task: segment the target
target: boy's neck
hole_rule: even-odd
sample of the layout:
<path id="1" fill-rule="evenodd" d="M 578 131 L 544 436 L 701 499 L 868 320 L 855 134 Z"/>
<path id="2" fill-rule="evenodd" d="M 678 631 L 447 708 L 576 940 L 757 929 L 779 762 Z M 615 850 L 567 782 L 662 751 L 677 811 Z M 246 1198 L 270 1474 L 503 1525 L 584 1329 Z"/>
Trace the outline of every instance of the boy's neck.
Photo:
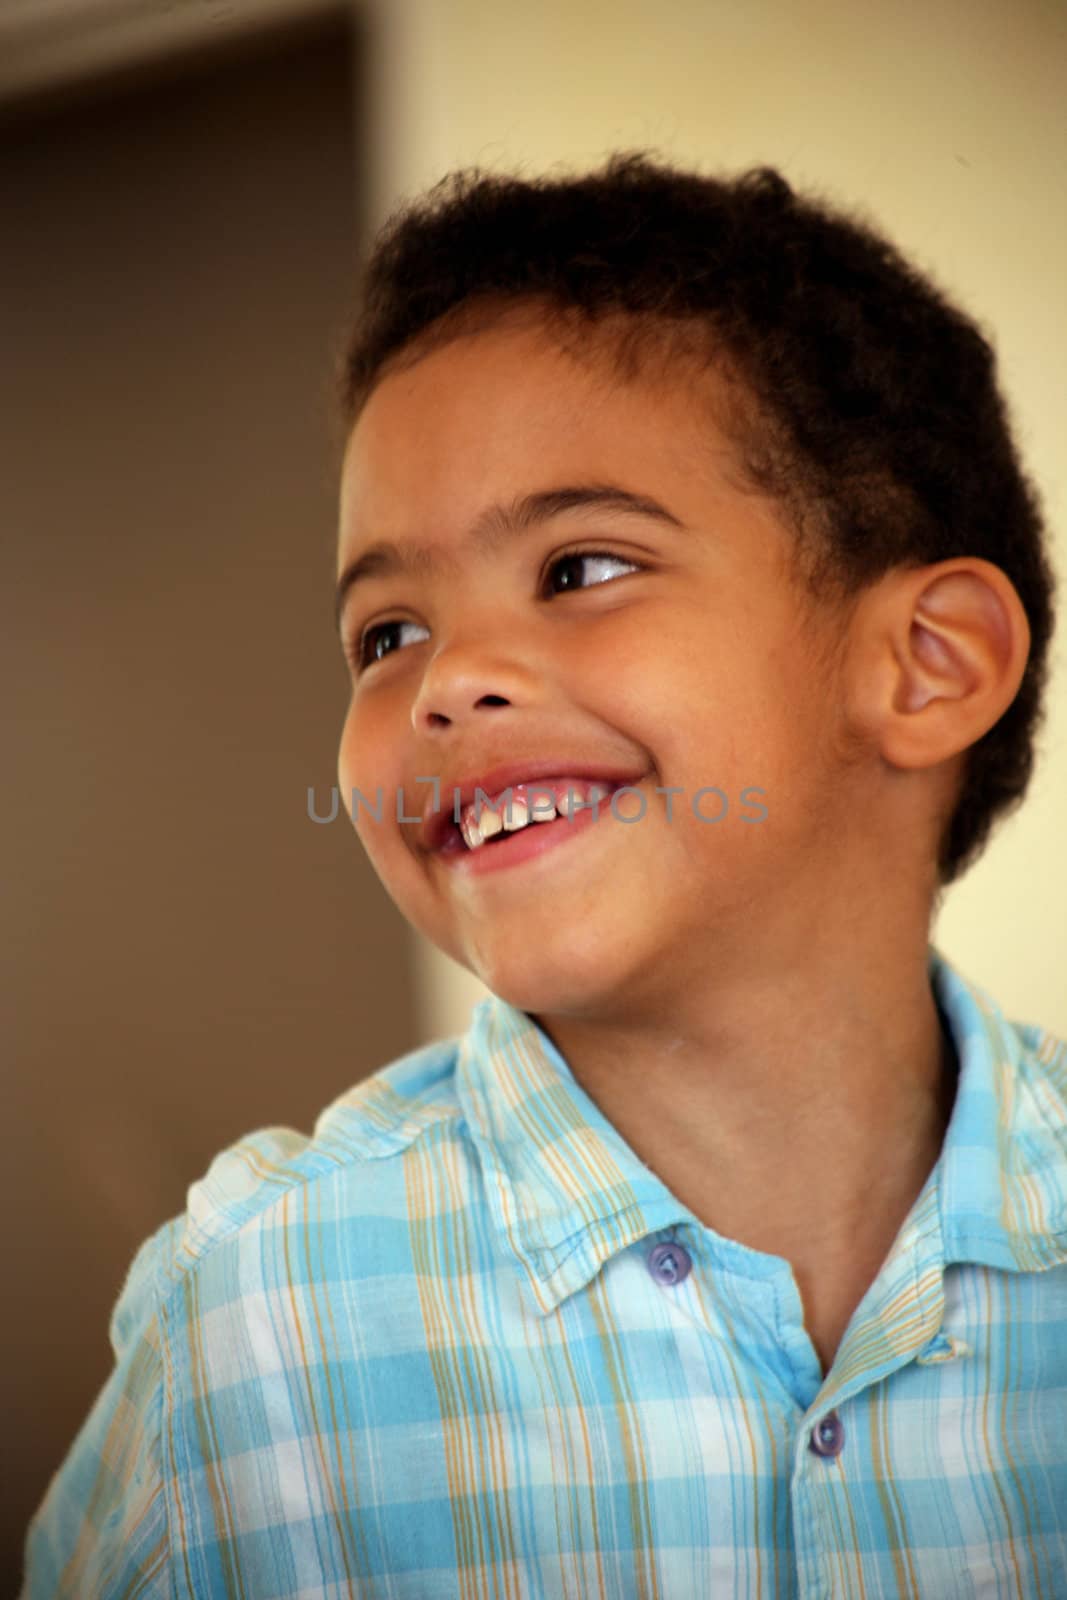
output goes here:
<path id="1" fill-rule="evenodd" d="M 794 1262 L 817 1247 L 825 1262 L 888 1249 L 939 1155 L 955 1100 L 957 1062 L 930 987 L 925 944 L 904 964 L 879 963 L 867 974 L 854 959 L 807 971 L 750 973 L 732 985 L 691 986 L 689 1007 L 643 1026 L 604 1027 L 582 1019 L 536 1018 L 565 1057 L 576 1079 L 638 1155 L 703 1222 L 729 1238 Z"/>

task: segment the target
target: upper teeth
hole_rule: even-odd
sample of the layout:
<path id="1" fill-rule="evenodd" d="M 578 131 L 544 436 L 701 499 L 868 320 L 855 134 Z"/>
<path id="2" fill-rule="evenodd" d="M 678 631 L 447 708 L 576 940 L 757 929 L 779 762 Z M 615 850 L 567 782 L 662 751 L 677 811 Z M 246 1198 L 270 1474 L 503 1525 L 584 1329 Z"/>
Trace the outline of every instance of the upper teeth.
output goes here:
<path id="1" fill-rule="evenodd" d="M 557 815 L 569 818 L 582 807 L 608 798 L 612 791 L 606 784 L 587 785 L 578 780 L 572 780 L 558 800 L 547 785 L 530 785 L 536 790 L 529 803 L 520 795 L 505 793 L 500 812 L 483 802 L 469 804 L 461 813 L 460 830 L 468 849 L 476 849 L 502 831 L 517 831 L 531 822 L 546 822 L 554 820 Z"/>

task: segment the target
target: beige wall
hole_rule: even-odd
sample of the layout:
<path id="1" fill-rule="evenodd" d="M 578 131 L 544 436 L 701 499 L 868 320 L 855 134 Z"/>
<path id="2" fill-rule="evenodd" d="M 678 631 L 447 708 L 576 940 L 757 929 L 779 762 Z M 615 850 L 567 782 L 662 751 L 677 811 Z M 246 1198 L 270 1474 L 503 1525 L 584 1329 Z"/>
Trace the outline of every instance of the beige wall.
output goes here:
<path id="1" fill-rule="evenodd" d="M 1024 452 L 1046 504 L 1055 539 L 1053 560 L 1067 590 L 1067 492 L 1062 465 L 1067 403 L 1062 377 L 1067 351 L 1063 286 L 1067 279 L 1067 30 L 1059 0 L 606 0 L 384 0 L 373 8 L 376 25 L 372 147 L 376 157 L 371 219 L 378 223 L 401 195 L 417 192 L 459 164 L 538 172 L 558 161 L 571 168 L 598 164 L 612 148 L 654 147 L 666 158 L 732 171 L 758 162 L 776 165 L 792 181 L 866 212 L 993 332 Z M 983 859 L 950 891 L 933 936 L 949 957 L 996 994 L 1010 1014 L 1067 1033 L 1067 851 L 1067 596 L 1064 592 L 1043 758 L 1022 811 L 1000 828 Z M 422 1034 L 457 1032 L 483 988 L 420 940 Z"/>
<path id="2" fill-rule="evenodd" d="M 349 682 L 332 627 L 336 498 L 326 389 L 334 324 L 347 305 L 358 238 L 350 36 L 336 28 L 153 79 L 103 87 L 93 102 L 20 113 L 0 126 L 0 407 L 0 498 L 4 567 L 0 606 L 3 700 L 4 1157 L 0 1593 L 15 1594 L 24 1525 L 112 1366 L 107 1319 L 138 1243 L 185 1206 L 186 1190 L 217 1152 L 257 1126 L 287 1124 L 307 1132 L 326 1103 L 415 1042 L 407 929 L 368 866 L 344 812 L 328 827 L 307 819 L 308 784 L 327 807 Z"/>

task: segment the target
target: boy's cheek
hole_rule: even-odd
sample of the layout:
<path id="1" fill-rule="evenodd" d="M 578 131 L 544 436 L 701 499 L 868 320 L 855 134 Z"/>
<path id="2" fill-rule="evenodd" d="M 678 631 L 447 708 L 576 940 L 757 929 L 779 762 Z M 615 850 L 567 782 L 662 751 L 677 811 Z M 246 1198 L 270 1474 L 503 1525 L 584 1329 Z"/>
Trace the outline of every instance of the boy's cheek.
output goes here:
<path id="1" fill-rule="evenodd" d="M 350 714 L 342 732 L 337 765 L 338 783 L 343 804 L 357 831 L 362 837 L 366 820 L 372 812 L 381 811 L 383 824 L 389 814 L 391 791 L 379 771 L 375 774 L 374 763 L 367 758 L 367 751 L 377 748 L 368 730 L 358 727 Z"/>

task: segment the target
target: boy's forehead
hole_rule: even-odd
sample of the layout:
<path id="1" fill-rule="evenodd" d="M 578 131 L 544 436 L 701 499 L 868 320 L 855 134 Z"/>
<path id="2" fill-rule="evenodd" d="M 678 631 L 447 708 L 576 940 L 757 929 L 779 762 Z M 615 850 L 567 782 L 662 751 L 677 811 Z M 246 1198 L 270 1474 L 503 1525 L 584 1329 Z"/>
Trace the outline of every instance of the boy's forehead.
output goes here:
<path id="1" fill-rule="evenodd" d="M 722 401 L 714 374 L 695 374 L 691 363 L 657 361 L 627 376 L 613 365 L 601 332 L 583 342 L 561 342 L 558 329 L 528 318 L 503 324 L 493 323 L 437 343 L 385 373 L 370 394 L 348 437 L 342 470 L 340 537 L 344 543 L 411 511 L 439 516 L 452 509 L 467 524 L 504 492 L 517 494 L 555 481 L 624 480 L 631 492 L 683 496 L 687 491 L 727 495 L 745 484 L 736 443 L 720 425 Z"/>

